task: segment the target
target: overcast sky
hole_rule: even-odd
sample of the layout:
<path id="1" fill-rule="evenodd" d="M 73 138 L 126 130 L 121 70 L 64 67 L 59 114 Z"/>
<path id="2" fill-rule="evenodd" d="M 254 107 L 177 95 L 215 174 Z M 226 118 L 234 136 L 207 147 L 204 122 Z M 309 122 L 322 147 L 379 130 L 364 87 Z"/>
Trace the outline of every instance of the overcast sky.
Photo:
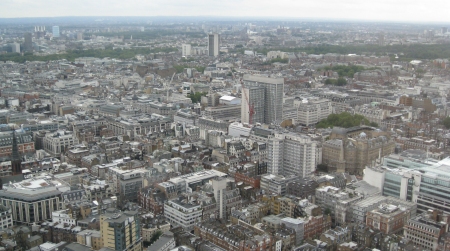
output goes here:
<path id="1" fill-rule="evenodd" d="M 223 16 L 232 17 L 236 16 L 245 17 L 278 17 L 344 19 L 367 20 L 399 21 L 436 22 L 450 22 L 450 0 L 428 0 L 424 1 L 412 0 L 305 0 L 171 0 L 0 0 L 0 18 L 27 17 L 83 16 Z"/>

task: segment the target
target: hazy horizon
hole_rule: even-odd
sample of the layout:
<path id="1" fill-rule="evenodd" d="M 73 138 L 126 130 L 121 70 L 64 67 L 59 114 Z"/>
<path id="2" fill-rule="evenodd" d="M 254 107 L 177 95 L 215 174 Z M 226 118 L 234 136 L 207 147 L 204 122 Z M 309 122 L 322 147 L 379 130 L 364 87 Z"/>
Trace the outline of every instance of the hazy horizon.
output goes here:
<path id="1" fill-rule="evenodd" d="M 426 2 L 418 2 L 411 4 L 411 1 L 401 0 L 392 1 L 382 0 L 371 2 L 356 0 L 344 0 L 340 1 L 320 0 L 306 2 L 290 0 L 269 1 L 265 0 L 231 0 L 227 1 L 185 0 L 155 0 L 151 1 L 135 0 L 122 1 L 114 0 L 101 0 L 93 1 L 87 0 L 69 1 L 63 2 L 59 0 L 3 0 L 0 4 L 0 18 L 47 18 L 70 17 L 154 17 L 192 17 L 237 18 L 254 18 L 305 20 L 324 20 L 397 22 L 420 23 L 450 23 L 450 16 L 447 15 L 447 11 L 450 7 L 450 1 L 431 0 Z"/>

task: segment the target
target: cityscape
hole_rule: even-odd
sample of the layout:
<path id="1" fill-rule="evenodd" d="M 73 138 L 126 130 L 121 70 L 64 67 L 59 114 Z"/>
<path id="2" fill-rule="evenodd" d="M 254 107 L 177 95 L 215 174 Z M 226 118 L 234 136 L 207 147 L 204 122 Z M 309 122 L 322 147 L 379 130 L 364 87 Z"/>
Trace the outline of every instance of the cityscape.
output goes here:
<path id="1" fill-rule="evenodd" d="M 179 15 L 175 12 L 159 16 L 104 16 L 100 10 L 86 10 L 87 14 L 98 12 L 99 16 L 82 16 L 74 6 L 74 15 L 47 17 L 45 13 L 28 17 L 27 11 L 0 12 L 0 251 L 401 251 L 450 251 L 450 22 L 368 20 L 349 17 L 312 18 L 307 12 L 304 17 L 240 16 L 200 15 Z"/>

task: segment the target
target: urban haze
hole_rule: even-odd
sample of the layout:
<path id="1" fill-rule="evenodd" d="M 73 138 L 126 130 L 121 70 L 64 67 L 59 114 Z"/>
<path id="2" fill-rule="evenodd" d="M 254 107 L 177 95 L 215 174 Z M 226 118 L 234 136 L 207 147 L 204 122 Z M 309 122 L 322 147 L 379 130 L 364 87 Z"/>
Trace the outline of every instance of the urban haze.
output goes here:
<path id="1" fill-rule="evenodd" d="M 0 2 L 0 251 L 362 251 L 450 251 L 450 99 L 450 32 L 449 3 L 444 1 L 299 1 L 257 1 L 153 0 L 106 1 L 4 0 Z"/>

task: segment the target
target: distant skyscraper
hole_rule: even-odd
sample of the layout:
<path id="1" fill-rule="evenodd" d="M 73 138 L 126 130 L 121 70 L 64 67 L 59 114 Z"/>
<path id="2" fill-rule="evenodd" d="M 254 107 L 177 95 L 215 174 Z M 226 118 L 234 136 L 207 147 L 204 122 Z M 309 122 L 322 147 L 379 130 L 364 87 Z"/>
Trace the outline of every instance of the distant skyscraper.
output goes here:
<path id="1" fill-rule="evenodd" d="M 448 28 L 446 27 L 442 27 L 441 29 L 441 33 L 444 34 L 448 32 Z"/>
<path id="2" fill-rule="evenodd" d="M 249 105 L 253 106 L 254 111 L 252 123 L 263 123 L 270 124 L 282 119 L 283 112 L 284 78 L 274 78 L 252 75 L 244 75 L 243 81 L 244 85 L 243 94 L 241 94 L 246 96 L 242 98 L 241 107 L 241 121 L 245 123 L 249 123 Z M 248 103 L 246 102 L 246 98 L 248 98 Z"/>
<path id="3" fill-rule="evenodd" d="M 18 43 L 12 43 L 11 45 L 11 49 L 13 53 L 20 53 L 20 44 Z"/>
<path id="4" fill-rule="evenodd" d="M 192 49 L 191 44 L 182 44 L 182 56 L 185 57 L 190 56 L 191 54 Z"/>
<path id="5" fill-rule="evenodd" d="M 33 50 L 32 38 L 32 34 L 27 32 L 27 33 L 24 34 L 24 41 L 23 48 L 24 52 L 32 52 Z"/>
<path id="6" fill-rule="evenodd" d="M 60 36 L 59 26 L 53 26 L 52 29 L 53 37 L 57 38 L 61 37 Z"/>
<path id="7" fill-rule="evenodd" d="M 83 33 L 81 32 L 77 32 L 76 36 L 76 40 L 81 41 L 79 40 L 83 40 Z"/>
<path id="8" fill-rule="evenodd" d="M 220 35 L 216 33 L 214 34 L 209 34 L 208 37 L 208 54 L 209 56 L 213 56 L 215 57 L 219 55 L 220 39 Z"/>

